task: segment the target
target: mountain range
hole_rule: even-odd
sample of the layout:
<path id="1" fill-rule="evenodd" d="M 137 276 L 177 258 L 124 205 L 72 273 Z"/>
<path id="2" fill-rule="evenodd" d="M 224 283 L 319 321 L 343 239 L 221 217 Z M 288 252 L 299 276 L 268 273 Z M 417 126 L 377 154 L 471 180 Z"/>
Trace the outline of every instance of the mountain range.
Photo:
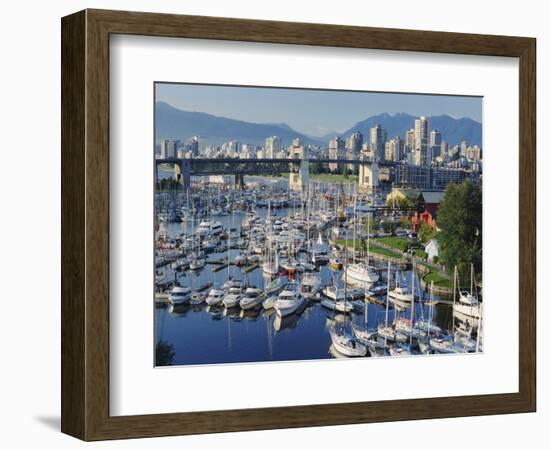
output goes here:
<path id="1" fill-rule="evenodd" d="M 330 139 L 337 135 L 343 138 L 348 138 L 353 132 L 360 131 L 363 135 L 366 142 L 369 138 L 370 129 L 378 124 L 386 130 L 388 139 L 397 136 L 404 137 L 406 131 L 414 127 L 415 116 L 404 113 L 391 114 L 385 113 L 372 116 L 360 121 L 344 132 L 339 133 L 335 132 L 319 137 L 311 136 L 298 132 L 286 123 L 255 123 L 215 116 L 205 113 L 180 110 L 164 102 L 158 101 L 155 106 L 155 133 L 157 145 L 162 139 L 174 139 L 185 140 L 196 135 L 205 136 L 209 144 L 219 145 L 230 140 L 238 140 L 243 143 L 263 145 L 266 137 L 275 135 L 281 138 L 283 145 L 287 145 L 295 138 L 299 138 L 304 143 L 309 144 L 326 145 Z M 442 135 L 442 139 L 453 145 L 465 140 L 470 144 L 482 145 L 482 127 L 480 123 L 468 118 L 462 118 L 456 119 L 447 115 L 429 116 L 429 129 L 438 129 Z"/>

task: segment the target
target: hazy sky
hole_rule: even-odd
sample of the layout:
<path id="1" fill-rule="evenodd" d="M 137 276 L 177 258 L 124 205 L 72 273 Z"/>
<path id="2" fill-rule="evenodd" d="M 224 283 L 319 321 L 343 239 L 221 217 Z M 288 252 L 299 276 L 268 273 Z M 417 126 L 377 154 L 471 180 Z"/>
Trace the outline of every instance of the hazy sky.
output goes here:
<path id="1" fill-rule="evenodd" d="M 373 115 L 386 112 L 391 114 L 401 112 L 417 116 L 423 115 L 428 116 L 446 114 L 455 118 L 469 117 L 479 122 L 482 120 L 482 101 L 481 97 L 363 92 L 244 87 L 187 84 L 164 84 L 156 83 L 156 100 L 165 102 L 179 109 L 201 112 L 224 117 L 258 123 L 286 123 L 297 131 L 314 136 L 321 136 L 331 132 L 343 132 L 359 121 Z"/>

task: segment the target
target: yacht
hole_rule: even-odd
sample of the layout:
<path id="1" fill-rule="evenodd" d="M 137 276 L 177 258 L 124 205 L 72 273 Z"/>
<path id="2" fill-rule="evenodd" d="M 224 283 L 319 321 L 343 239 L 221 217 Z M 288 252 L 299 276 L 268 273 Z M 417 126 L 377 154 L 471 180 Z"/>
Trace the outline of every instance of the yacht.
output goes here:
<path id="1" fill-rule="evenodd" d="M 300 291 L 302 296 L 307 299 L 317 298 L 321 285 L 321 279 L 319 275 L 311 273 L 307 273 L 302 279 L 300 287 Z"/>
<path id="2" fill-rule="evenodd" d="M 239 303 L 242 309 L 245 310 L 253 308 L 260 304 L 261 304 L 263 297 L 262 292 L 263 291 L 257 288 L 251 287 L 247 288 L 243 297 Z"/>
<path id="3" fill-rule="evenodd" d="M 204 259 L 199 258 L 197 259 L 193 259 L 190 264 L 189 267 L 189 269 L 193 271 L 202 269 L 205 265 L 205 263 Z"/>
<path id="4" fill-rule="evenodd" d="M 411 303 L 413 300 L 413 293 L 406 287 L 402 287 L 398 286 L 388 292 L 388 296 L 390 300 L 405 303 Z"/>
<path id="5" fill-rule="evenodd" d="M 173 305 L 181 305 L 190 303 L 191 297 L 191 290 L 189 287 L 181 286 L 174 286 L 171 291 L 169 295 L 169 302 Z"/>
<path id="6" fill-rule="evenodd" d="M 305 300 L 301 294 L 297 283 L 293 281 L 289 283 L 279 295 L 274 307 L 277 315 L 282 317 L 290 315 L 296 312 L 300 307 L 304 305 Z"/>
<path id="7" fill-rule="evenodd" d="M 374 267 L 370 266 L 365 263 L 357 263 L 353 264 L 349 264 L 345 272 L 346 282 L 352 284 L 356 284 L 363 285 L 366 283 L 376 283 L 379 279 L 379 275 Z"/>
<path id="8" fill-rule="evenodd" d="M 235 307 L 239 305 L 240 301 L 243 297 L 242 294 L 238 293 L 229 293 L 223 297 L 223 304 L 227 309 Z"/>
<path id="9" fill-rule="evenodd" d="M 206 300 L 207 305 L 211 306 L 214 305 L 220 305 L 222 302 L 224 298 L 225 293 L 222 289 L 214 288 L 210 290 Z"/>

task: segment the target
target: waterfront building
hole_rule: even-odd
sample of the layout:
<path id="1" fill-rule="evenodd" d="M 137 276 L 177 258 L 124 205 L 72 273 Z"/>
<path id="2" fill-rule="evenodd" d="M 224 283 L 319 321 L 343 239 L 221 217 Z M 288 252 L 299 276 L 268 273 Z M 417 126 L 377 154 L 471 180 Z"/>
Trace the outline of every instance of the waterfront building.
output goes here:
<path id="1" fill-rule="evenodd" d="M 414 230 L 418 232 L 421 222 L 432 228 L 436 228 L 437 224 L 436 223 L 437 212 L 439 208 L 440 204 L 444 197 L 445 193 L 444 191 L 422 191 L 417 200 L 417 211 L 411 219 L 411 224 Z"/>
<path id="2" fill-rule="evenodd" d="M 477 175 L 460 167 L 456 168 L 411 165 L 407 164 L 400 164 L 394 167 L 393 177 L 393 181 L 396 186 L 401 186 L 414 187 L 422 189 L 444 189 L 449 182 L 458 183 L 463 181 L 467 178 L 476 178 Z"/>
<path id="3" fill-rule="evenodd" d="M 386 204 L 391 205 L 395 203 L 398 204 L 406 200 L 415 201 L 417 200 L 420 193 L 420 189 L 412 188 L 394 187 L 386 197 Z"/>

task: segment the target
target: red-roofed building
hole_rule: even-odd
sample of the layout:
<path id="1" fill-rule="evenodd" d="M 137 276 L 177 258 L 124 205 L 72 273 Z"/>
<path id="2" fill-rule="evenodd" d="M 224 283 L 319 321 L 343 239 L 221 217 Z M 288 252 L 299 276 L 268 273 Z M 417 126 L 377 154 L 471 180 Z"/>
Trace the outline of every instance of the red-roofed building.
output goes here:
<path id="1" fill-rule="evenodd" d="M 437 211 L 445 193 L 444 191 L 422 191 L 417 200 L 418 209 L 411 219 L 411 223 L 414 230 L 418 232 L 420 225 L 422 222 L 433 228 L 437 227 L 436 223 Z"/>

